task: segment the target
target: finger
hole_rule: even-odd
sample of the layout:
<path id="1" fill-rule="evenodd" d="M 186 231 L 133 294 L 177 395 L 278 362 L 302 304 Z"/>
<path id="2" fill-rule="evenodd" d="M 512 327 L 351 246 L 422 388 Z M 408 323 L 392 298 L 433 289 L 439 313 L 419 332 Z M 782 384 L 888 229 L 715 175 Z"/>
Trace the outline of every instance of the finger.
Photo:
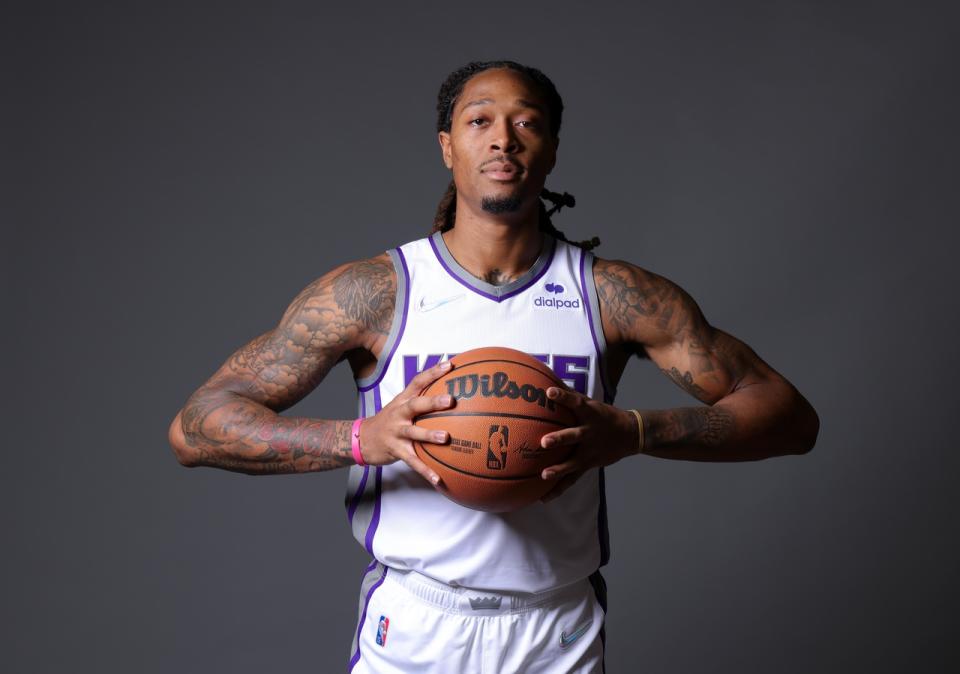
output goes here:
<path id="1" fill-rule="evenodd" d="M 541 472 L 541 478 L 545 480 L 549 480 L 579 471 L 585 470 L 577 460 L 573 459 L 562 463 L 554 465 L 544 468 Z"/>
<path id="2" fill-rule="evenodd" d="M 413 425 L 401 427 L 401 436 L 412 441 L 417 441 L 435 444 L 442 444 L 447 442 L 449 438 L 449 434 L 445 431 L 425 428 Z"/>
<path id="3" fill-rule="evenodd" d="M 571 409 L 575 409 L 585 405 L 587 397 L 575 391 L 567 389 L 562 389 L 558 387 L 549 387 L 546 392 L 548 398 Z"/>
<path id="4" fill-rule="evenodd" d="M 580 470 L 564 476 L 558 480 L 556 484 L 541 500 L 546 503 L 557 498 L 573 485 L 583 474 L 585 470 Z"/>
<path id="5" fill-rule="evenodd" d="M 414 377 L 403 392 L 408 397 L 418 396 L 420 392 L 441 376 L 451 370 L 453 366 L 452 362 L 448 360 L 439 363 L 433 367 L 424 370 Z"/>
<path id="6" fill-rule="evenodd" d="M 434 486 L 437 486 L 440 482 L 439 476 L 418 458 L 412 448 L 405 451 L 399 458 L 403 461 L 426 480 Z"/>
<path id="7" fill-rule="evenodd" d="M 406 402 L 407 410 L 411 418 L 428 412 L 450 408 L 454 402 L 453 397 L 447 394 L 433 396 L 419 396 Z"/>
<path id="8" fill-rule="evenodd" d="M 540 444 L 544 448 L 552 448 L 573 445 L 582 442 L 584 435 L 585 427 L 572 427 L 565 429 L 549 433 L 542 436 Z"/>

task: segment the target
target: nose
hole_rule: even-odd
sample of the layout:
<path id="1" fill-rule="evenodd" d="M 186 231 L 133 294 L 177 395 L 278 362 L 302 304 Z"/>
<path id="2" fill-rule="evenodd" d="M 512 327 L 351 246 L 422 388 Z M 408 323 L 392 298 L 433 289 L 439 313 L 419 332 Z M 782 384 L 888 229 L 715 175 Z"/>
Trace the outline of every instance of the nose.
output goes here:
<path id="1" fill-rule="evenodd" d="M 507 120 L 501 120 L 494 128 L 491 140 L 491 150 L 507 153 L 514 153 L 518 152 L 520 148 L 518 140 L 515 134 L 515 130 L 511 123 Z"/>

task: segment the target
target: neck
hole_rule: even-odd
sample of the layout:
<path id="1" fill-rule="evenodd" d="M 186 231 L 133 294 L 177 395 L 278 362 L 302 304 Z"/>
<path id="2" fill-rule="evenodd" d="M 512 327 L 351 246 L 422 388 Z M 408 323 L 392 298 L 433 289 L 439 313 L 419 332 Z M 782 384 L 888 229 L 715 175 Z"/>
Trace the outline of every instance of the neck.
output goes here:
<path id="1" fill-rule="evenodd" d="M 513 219 L 503 219 L 485 214 L 475 214 L 457 204 L 456 226 L 442 234 L 447 248 L 460 265 L 474 276 L 494 285 L 503 285 L 519 277 L 533 266 L 541 251 L 544 238 L 538 227 L 538 213 L 534 209 L 533 218 Z"/>

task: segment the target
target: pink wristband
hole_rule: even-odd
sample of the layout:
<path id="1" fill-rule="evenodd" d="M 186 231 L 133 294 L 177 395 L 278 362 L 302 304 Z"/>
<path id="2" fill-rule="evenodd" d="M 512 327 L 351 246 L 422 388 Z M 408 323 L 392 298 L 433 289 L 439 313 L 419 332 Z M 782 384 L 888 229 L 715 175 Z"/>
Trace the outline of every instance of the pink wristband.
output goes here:
<path id="1" fill-rule="evenodd" d="M 365 466 L 366 464 L 363 459 L 360 448 L 359 437 L 360 428 L 363 418 L 358 418 L 353 423 L 351 433 L 351 445 L 352 455 L 355 461 L 358 466 Z"/>

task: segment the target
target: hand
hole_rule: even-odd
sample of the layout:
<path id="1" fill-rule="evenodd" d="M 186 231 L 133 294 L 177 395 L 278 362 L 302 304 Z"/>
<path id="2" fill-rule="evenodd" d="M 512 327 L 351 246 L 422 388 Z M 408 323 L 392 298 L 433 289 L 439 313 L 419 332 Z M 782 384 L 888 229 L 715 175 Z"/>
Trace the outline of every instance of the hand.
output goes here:
<path id="1" fill-rule="evenodd" d="M 407 387 L 376 414 L 361 422 L 359 442 L 364 462 L 371 465 L 385 465 L 401 460 L 435 486 L 439 483 L 439 476 L 425 465 L 416 455 L 413 445 L 414 440 L 441 445 L 449 440 L 449 433 L 441 430 L 429 430 L 412 424 L 413 419 L 423 414 L 452 407 L 454 402 L 450 395 L 420 396 L 421 391 L 453 367 L 451 361 L 445 361 L 415 376 Z"/>
<path id="2" fill-rule="evenodd" d="M 559 478 L 558 482 L 541 500 L 548 501 L 556 498 L 565 491 L 589 468 L 609 465 L 637 451 L 639 440 L 639 431 L 636 418 L 632 413 L 590 398 L 573 390 L 551 387 L 546 390 L 549 398 L 571 410 L 577 421 L 577 425 L 544 435 L 540 444 L 545 448 L 569 446 L 574 450 L 565 462 L 545 468 L 540 475 L 544 479 Z"/>

